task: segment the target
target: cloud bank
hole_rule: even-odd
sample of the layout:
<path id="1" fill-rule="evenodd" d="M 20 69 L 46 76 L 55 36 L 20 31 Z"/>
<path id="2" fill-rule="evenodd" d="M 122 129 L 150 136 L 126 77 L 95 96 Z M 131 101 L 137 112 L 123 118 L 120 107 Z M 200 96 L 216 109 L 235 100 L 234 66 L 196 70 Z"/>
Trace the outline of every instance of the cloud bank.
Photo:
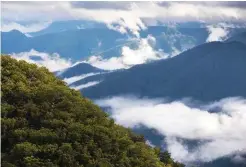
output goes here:
<path id="1" fill-rule="evenodd" d="M 168 103 L 161 99 L 139 99 L 132 97 L 113 97 L 113 98 L 98 100 L 95 102 L 102 107 L 110 107 L 112 110 L 112 116 L 116 121 L 117 123 L 127 127 L 135 127 L 139 125 L 143 125 L 149 128 L 154 128 L 161 134 L 166 137 L 165 142 L 168 150 L 176 160 L 184 162 L 199 161 L 207 162 L 212 160 L 238 152 L 246 152 L 246 99 L 236 98 L 228 98 L 209 104 L 196 107 L 190 107 L 181 101 L 175 101 Z M 184 141 L 187 140 L 198 140 L 200 141 L 194 149 L 188 149 L 188 145 Z M 208 111 L 216 110 L 220 112 L 212 113 Z"/>
<path id="2" fill-rule="evenodd" d="M 45 53 L 43 52 L 39 52 L 33 49 L 28 52 L 14 53 L 10 54 L 10 56 L 18 60 L 24 60 L 30 63 L 33 63 L 39 66 L 43 66 L 47 68 L 52 72 L 57 71 L 70 67 L 72 64 L 71 60 L 68 60 L 64 58 L 60 57 L 60 55 L 56 53 L 52 54 Z"/>
<path id="3" fill-rule="evenodd" d="M 246 20 L 246 16 L 245 3 L 241 2 L 233 3 L 235 5 L 230 5 L 230 2 L 226 3 L 212 2 L 201 3 L 189 2 L 130 2 L 124 3 L 112 2 L 105 6 L 105 4 L 97 2 L 86 3 L 74 2 L 4 2 L 2 5 L 3 20 L 18 21 L 35 21 L 38 19 L 41 21 L 73 20 L 80 19 L 95 21 L 105 23 L 108 27 L 116 30 L 122 33 L 130 32 L 134 35 L 138 37 L 139 33 L 139 30 L 147 28 L 145 20 L 156 22 L 169 22 L 200 21 L 211 22 L 226 21 L 237 21 L 242 22 Z"/>

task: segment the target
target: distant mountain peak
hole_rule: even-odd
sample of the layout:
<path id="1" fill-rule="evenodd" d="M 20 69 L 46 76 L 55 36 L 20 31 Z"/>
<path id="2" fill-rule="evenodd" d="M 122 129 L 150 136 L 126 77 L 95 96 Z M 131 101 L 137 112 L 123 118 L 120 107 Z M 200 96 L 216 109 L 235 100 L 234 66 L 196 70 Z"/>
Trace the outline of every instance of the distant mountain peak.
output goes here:
<path id="1" fill-rule="evenodd" d="M 59 74 L 59 72 L 56 72 L 57 75 L 61 78 L 67 78 L 77 76 L 84 74 L 100 72 L 104 72 L 106 70 L 100 69 L 89 64 L 87 63 L 81 62 L 77 64 L 76 64 L 73 66 L 66 69 Z"/>

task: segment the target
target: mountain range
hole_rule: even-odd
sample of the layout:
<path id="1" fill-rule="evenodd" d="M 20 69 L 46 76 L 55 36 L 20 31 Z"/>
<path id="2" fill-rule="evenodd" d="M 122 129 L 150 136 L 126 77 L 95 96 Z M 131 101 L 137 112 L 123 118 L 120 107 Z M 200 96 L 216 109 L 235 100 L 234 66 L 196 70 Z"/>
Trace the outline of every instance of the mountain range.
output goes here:
<path id="1" fill-rule="evenodd" d="M 173 58 L 135 66 L 127 70 L 123 70 L 104 75 L 103 81 L 99 84 L 93 87 L 88 88 L 82 91 L 84 95 L 90 98 L 96 99 L 110 96 L 132 94 L 143 97 L 168 97 L 172 99 L 180 99 L 188 97 L 203 101 L 212 101 L 231 96 L 239 96 L 246 97 L 246 89 L 245 91 L 246 79 L 245 77 L 246 73 L 246 47 L 243 43 L 234 41 L 226 43 L 218 42 L 214 42 L 203 44 L 180 54 Z"/>
<path id="2" fill-rule="evenodd" d="M 139 39 L 130 35 L 121 33 L 117 31 L 110 29 L 105 25 L 88 21 L 80 21 L 76 21 L 56 22 L 52 23 L 46 28 L 40 31 L 28 34 L 32 37 L 28 37 L 19 31 L 15 30 L 8 32 L 1 32 L 2 40 L 1 48 L 3 53 L 7 54 L 23 52 L 27 52 L 33 49 L 40 52 L 45 52 L 50 54 L 57 53 L 64 58 L 69 58 L 75 61 L 87 59 L 92 55 L 100 55 L 106 58 L 121 56 L 123 46 L 127 46 L 133 49 L 137 48 L 139 44 Z M 185 23 L 181 24 L 178 24 L 174 26 L 166 25 L 162 25 L 150 26 L 146 29 L 140 31 L 140 38 L 147 38 L 147 36 L 151 36 L 155 38 L 155 42 L 152 47 L 156 50 L 161 50 L 167 54 L 172 54 L 176 51 L 181 52 L 201 44 L 205 43 L 210 33 L 207 27 L 201 23 Z M 231 36 L 245 30 L 245 28 L 227 28 L 228 36 Z"/>

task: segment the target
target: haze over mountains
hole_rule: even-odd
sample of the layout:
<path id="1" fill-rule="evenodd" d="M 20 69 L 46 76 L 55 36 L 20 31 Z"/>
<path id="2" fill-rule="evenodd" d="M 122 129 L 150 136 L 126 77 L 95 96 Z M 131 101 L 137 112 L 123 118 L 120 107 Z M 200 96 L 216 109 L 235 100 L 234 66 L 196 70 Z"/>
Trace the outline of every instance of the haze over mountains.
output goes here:
<path id="1" fill-rule="evenodd" d="M 192 22 L 188 23 L 169 25 L 151 26 L 144 30 L 140 30 L 140 39 L 132 38 L 134 37 L 107 28 L 106 25 L 98 24 L 94 22 L 76 21 L 67 21 L 65 22 L 58 22 L 53 23 L 43 30 L 36 32 L 32 37 L 28 37 L 24 34 L 17 30 L 13 30 L 8 32 L 1 32 L 2 38 L 2 53 L 9 54 L 23 52 L 28 52 L 32 49 L 37 51 L 51 54 L 53 53 L 57 53 L 64 58 L 71 58 L 73 61 L 84 60 L 93 55 L 97 56 L 100 55 L 104 58 L 117 57 L 121 56 L 122 52 L 121 50 L 123 46 L 127 46 L 133 49 L 137 49 L 142 38 L 146 38 L 150 36 L 154 38 L 154 42 L 152 45 L 153 49 L 160 50 L 166 54 L 175 55 L 181 52 L 203 43 L 207 40 L 219 40 L 215 38 L 227 38 L 227 37 L 245 30 L 244 28 L 226 28 L 226 30 L 219 27 L 218 29 L 227 33 L 217 37 L 209 37 L 211 33 L 209 28 L 202 23 L 197 22 L 196 24 Z M 11 47 L 14 42 L 18 42 L 18 45 Z M 85 28 L 79 28 L 80 25 Z M 64 30 L 60 29 L 64 28 Z"/>

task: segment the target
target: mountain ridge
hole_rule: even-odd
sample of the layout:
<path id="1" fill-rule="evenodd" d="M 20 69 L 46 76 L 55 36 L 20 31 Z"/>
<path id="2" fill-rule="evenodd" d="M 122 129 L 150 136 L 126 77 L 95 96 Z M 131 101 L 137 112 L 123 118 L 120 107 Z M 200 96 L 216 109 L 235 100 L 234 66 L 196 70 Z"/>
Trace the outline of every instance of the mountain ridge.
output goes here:
<path id="1" fill-rule="evenodd" d="M 184 52 L 174 58 L 162 60 L 150 63 L 149 64 L 137 65 L 127 70 L 121 71 L 116 74 L 108 75 L 103 82 L 91 88 L 88 88 L 82 91 L 84 95 L 94 99 L 103 97 L 119 95 L 131 93 L 138 96 L 157 97 L 170 97 L 173 99 L 178 99 L 188 97 L 194 98 L 198 100 L 212 101 L 229 96 L 242 96 L 246 97 L 246 93 L 243 89 L 246 82 L 244 75 L 246 75 L 246 68 L 243 63 L 246 63 L 246 46 L 239 42 L 221 43 L 223 42 L 213 42 L 200 45 L 194 48 Z M 240 80 L 242 84 L 234 82 L 232 81 L 236 79 Z M 235 71 L 231 72 L 227 67 L 230 67 Z M 216 81 L 213 86 L 211 85 L 212 81 Z M 229 91 L 230 84 L 234 85 Z"/>

